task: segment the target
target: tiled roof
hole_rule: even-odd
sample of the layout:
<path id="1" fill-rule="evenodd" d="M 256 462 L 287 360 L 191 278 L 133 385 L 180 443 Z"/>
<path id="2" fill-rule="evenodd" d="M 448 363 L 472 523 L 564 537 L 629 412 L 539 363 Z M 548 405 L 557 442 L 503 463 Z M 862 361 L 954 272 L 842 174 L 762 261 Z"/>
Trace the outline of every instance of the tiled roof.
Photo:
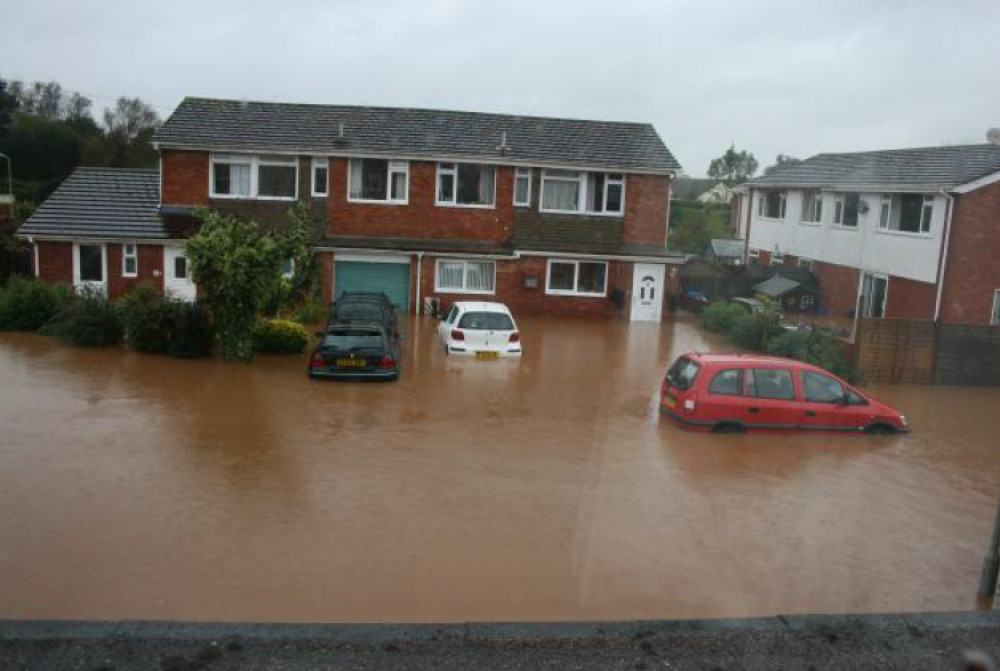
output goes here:
<path id="1" fill-rule="evenodd" d="M 820 154 L 798 163 L 781 165 L 770 174 L 749 181 L 750 186 L 807 186 L 840 188 L 889 187 L 938 190 L 952 188 L 1000 170 L 1000 146 L 993 144 L 978 144 L 850 153 L 834 153 Z"/>
<path id="2" fill-rule="evenodd" d="M 667 173 L 681 168 L 650 123 L 591 121 L 443 110 L 254 102 L 189 97 L 184 99 L 159 130 L 155 141 L 163 145 L 224 151 L 286 151 L 338 155 L 362 154 L 406 158 L 491 160 L 512 163 L 590 167 L 613 170 Z M 507 150 L 498 149 L 505 132 Z"/>
<path id="3" fill-rule="evenodd" d="M 157 170 L 82 167 L 77 169 L 39 207 L 18 230 L 20 235 L 51 236 L 81 238 L 163 239 L 170 237 L 158 213 L 159 174 Z"/>

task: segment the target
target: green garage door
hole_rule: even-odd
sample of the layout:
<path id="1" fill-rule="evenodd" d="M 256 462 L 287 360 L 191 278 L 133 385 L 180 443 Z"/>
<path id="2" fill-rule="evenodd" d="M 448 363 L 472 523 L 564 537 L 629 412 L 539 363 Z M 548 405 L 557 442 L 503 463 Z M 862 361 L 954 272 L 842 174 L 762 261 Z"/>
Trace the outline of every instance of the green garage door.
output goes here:
<path id="1" fill-rule="evenodd" d="M 346 261 L 335 261 L 335 292 L 337 296 L 345 292 L 383 292 L 390 298 L 397 310 L 405 312 L 408 308 L 410 267 L 408 263 L 389 263 Z"/>

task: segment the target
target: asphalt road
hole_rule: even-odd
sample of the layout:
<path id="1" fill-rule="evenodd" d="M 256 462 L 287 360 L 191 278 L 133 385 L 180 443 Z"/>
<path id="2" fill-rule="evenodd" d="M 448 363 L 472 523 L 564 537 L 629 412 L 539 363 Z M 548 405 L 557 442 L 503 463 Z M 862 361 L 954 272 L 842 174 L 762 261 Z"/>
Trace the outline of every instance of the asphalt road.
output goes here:
<path id="1" fill-rule="evenodd" d="M 757 619 L 660 621 L 617 623 L 406 625 L 195 624 L 191 623 L 0 621 L 0 668 L 7 670 L 141 671 L 360 669 L 686 669 L 722 670 L 735 669 L 962 669 L 963 655 L 975 650 L 1000 659 L 1000 612 L 842 616 L 784 616 Z"/>

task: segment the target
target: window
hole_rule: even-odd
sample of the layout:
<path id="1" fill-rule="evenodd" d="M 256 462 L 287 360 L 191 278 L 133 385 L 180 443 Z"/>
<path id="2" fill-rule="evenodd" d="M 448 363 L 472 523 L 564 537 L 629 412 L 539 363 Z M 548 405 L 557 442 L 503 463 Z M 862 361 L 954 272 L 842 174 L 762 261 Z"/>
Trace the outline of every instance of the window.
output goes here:
<path id="1" fill-rule="evenodd" d="M 933 214 L 934 197 L 920 194 L 901 194 L 890 196 L 882 196 L 881 201 L 879 224 L 879 228 L 883 230 L 925 234 L 929 233 Z"/>
<path id="2" fill-rule="evenodd" d="M 738 396 L 742 394 L 742 371 L 738 369 L 730 369 L 721 371 L 714 376 L 709 387 L 709 392 L 713 394 Z"/>
<path id="3" fill-rule="evenodd" d="M 186 257 L 182 256 L 174 256 L 174 279 L 187 279 L 187 270 L 188 266 Z"/>
<path id="4" fill-rule="evenodd" d="M 514 206 L 530 206 L 531 192 L 532 168 L 516 168 L 514 190 Z"/>
<path id="5" fill-rule="evenodd" d="M 801 220 L 807 223 L 820 223 L 822 220 L 822 214 L 823 196 L 821 192 L 817 191 L 807 191 L 803 193 L 803 198 Z"/>
<path id="6" fill-rule="evenodd" d="M 771 264 L 783 264 L 785 259 L 785 255 L 781 252 L 776 250 L 771 254 Z"/>
<path id="7" fill-rule="evenodd" d="M 99 283 L 104 281 L 104 270 L 103 247 L 99 245 L 87 245 L 81 244 L 78 248 L 78 262 L 79 280 L 83 282 L 97 282 Z"/>
<path id="8" fill-rule="evenodd" d="M 786 195 L 784 191 L 773 191 L 765 191 L 761 193 L 758 203 L 759 208 L 758 213 L 761 217 L 775 219 L 784 219 L 786 208 Z"/>
<path id="9" fill-rule="evenodd" d="M 752 249 L 752 248 L 748 250 L 748 258 L 753 259 L 758 259 L 760 253 L 758 249 Z"/>
<path id="10" fill-rule="evenodd" d="M 514 325 L 510 316 L 501 312 L 488 312 L 475 311 L 471 312 L 466 312 L 459 321 L 458 328 L 462 329 L 475 330 L 510 331 L 514 330 Z"/>
<path id="11" fill-rule="evenodd" d="M 666 377 L 667 381 L 673 386 L 681 390 L 689 389 L 695 381 L 700 370 L 699 364 L 687 358 L 682 357 L 677 359 L 668 371 Z"/>
<path id="12" fill-rule="evenodd" d="M 283 156 L 256 156 L 221 154 L 211 156 L 210 189 L 211 196 L 217 198 L 253 198 L 283 200 L 295 200 L 297 192 L 298 163 L 296 158 Z"/>
<path id="13" fill-rule="evenodd" d="M 548 264 L 548 272 L 546 293 L 560 295 L 602 296 L 606 295 L 606 284 L 608 264 L 604 262 L 593 262 L 566 260 L 550 260 Z"/>
<path id="14" fill-rule="evenodd" d="M 861 304 L 859 312 L 863 317 L 876 318 L 881 318 L 885 316 L 888 286 L 888 277 L 883 275 L 875 275 L 866 273 L 863 278 L 860 298 Z"/>
<path id="15" fill-rule="evenodd" d="M 747 384 L 747 395 L 758 398 L 780 400 L 794 400 L 794 393 L 791 372 L 785 369 L 753 369 L 748 371 Z"/>
<path id="16" fill-rule="evenodd" d="M 329 164 L 327 159 L 314 158 L 312 161 L 312 195 L 320 197 L 328 196 L 329 190 Z"/>
<path id="17" fill-rule="evenodd" d="M 834 223 L 840 226 L 852 228 L 856 228 L 858 224 L 858 217 L 860 206 L 860 194 L 854 193 L 847 193 L 845 194 L 839 194 L 835 197 L 834 216 Z"/>
<path id="18" fill-rule="evenodd" d="M 990 324 L 995 325 L 1000 325 L 1000 289 L 996 289 L 994 292 L 992 310 Z"/>
<path id="19" fill-rule="evenodd" d="M 455 260 L 439 260 L 437 264 L 436 283 L 435 292 L 466 293 L 493 293 L 495 288 L 495 262 L 489 262 Z"/>
<path id="20" fill-rule="evenodd" d="M 135 244 L 124 244 L 122 247 L 122 277 L 137 277 L 137 249 Z"/>
<path id="21" fill-rule="evenodd" d="M 371 202 L 406 203 L 408 194 L 408 163 L 404 161 L 393 161 L 382 159 L 350 159 L 349 164 L 349 186 L 348 199 L 352 201 Z"/>
<path id="22" fill-rule="evenodd" d="M 294 258 L 289 257 L 283 260 L 281 273 L 283 278 L 288 279 L 293 278 L 295 270 L 295 265 Z"/>
<path id="23" fill-rule="evenodd" d="M 595 173 L 560 170 L 547 170 L 542 172 L 542 185 L 540 209 L 544 212 L 581 212 L 597 214 L 618 215 L 623 214 L 624 202 L 624 176 L 619 173 Z"/>
<path id="24" fill-rule="evenodd" d="M 807 257 L 800 257 L 797 263 L 798 267 L 808 269 L 810 272 L 813 271 L 814 264 L 813 260 Z"/>
<path id="25" fill-rule="evenodd" d="M 805 401 L 815 403 L 839 403 L 845 398 L 843 386 L 835 380 L 825 375 L 811 372 L 801 372 L 801 379 Z"/>
<path id="26" fill-rule="evenodd" d="M 495 166 L 466 163 L 438 163 L 437 205 L 493 207 L 495 196 Z"/>
<path id="27" fill-rule="evenodd" d="M 812 309 L 815 305 L 815 296 L 808 294 L 803 294 L 800 298 L 800 309 L 805 310 Z"/>

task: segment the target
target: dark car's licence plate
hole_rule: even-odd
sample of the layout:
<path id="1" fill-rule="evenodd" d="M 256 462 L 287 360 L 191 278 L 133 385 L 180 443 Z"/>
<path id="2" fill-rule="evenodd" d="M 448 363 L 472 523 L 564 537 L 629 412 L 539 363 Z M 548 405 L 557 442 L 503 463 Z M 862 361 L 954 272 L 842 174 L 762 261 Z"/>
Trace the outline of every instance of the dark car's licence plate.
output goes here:
<path id="1" fill-rule="evenodd" d="M 367 366 L 366 360 L 362 359 L 337 359 L 335 363 L 337 367 L 350 368 L 359 368 Z"/>

